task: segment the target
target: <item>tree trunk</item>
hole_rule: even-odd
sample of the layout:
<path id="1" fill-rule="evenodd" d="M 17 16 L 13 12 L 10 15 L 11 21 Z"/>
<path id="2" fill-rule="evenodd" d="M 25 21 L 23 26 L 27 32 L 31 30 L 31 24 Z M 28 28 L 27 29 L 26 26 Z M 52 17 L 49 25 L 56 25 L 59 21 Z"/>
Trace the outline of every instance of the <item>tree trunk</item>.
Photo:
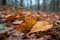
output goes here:
<path id="1" fill-rule="evenodd" d="M 6 5 L 6 0 L 2 0 L 2 5 Z"/>
<path id="2" fill-rule="evenodd" d="M 17 5 L 17 0 L 15 0 L 15 5 Z"/>
<path id="3" fill-rule="evenodd" d="M 45 0 L 43 0 L 43 10 L 44 12 L 46 7 L 45 6 Z"/>
<path id="4" fill-rule="evenodd" d="M 32 10 L 32 0 L 30 0 L 30 7 Z"/>
<path id="5" fill-rule="evenodd" d="M 55 0 L 51 0 L 50 5 L 49 3 L 50 10 L 51 12 L 55 12 Z"/>
<path id="6" fill-rule="evenodd" d="M 59 8 L 59 0 L 57 0 L 57 13 L 59 10 L 58 11 Z"/>
<path id="7" fill-rule="evenodd" d="M 38 11 L 40 8 L 39 1 L 41 0 L 38 0 Z"/>

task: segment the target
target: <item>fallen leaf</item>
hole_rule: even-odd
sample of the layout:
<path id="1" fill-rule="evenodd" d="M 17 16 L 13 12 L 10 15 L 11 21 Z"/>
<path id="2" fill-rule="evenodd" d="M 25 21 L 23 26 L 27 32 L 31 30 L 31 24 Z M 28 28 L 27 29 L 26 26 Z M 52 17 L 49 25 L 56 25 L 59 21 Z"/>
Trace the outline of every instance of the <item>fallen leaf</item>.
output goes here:
<path id="1" fill-rule="evenodd" d="M 39 22 L 39 20 L 32 28 L 30 32 L 30 33 L 35 32 L 41 31 L 45 31 L 51 28 L 52 28 L 53 24 L 49 24 L 48 22 L 44 21 Z"/>
<path id="2" fill-rule="evenodd" d="M 12 15 L 7 15 L 6 18 L 7 21 L 11 21 L 15 19 L 16 17 Z"/>
<path id="3" fill-rule="evenodd" d="M 13 24 L 20 24 L 24 21 L 16 20 L 11 23 Z"/>
<path id="4" fill-rule="evenodd" d="M 19 25 L 16 26 L 17 31 L 18 30 L 21 30 L 22 32 L 25 31 L 29 31 L 37 21 L 35 19 L 29 18 L 25 18 L 25 21 Z"/>
<path id="5" fill-rule="evenodd" d="M 18 30 L 23 31 L 21 32 L 26 32 L 30 30 L 31 28 L 31 27 L 28 23 L 24 22 L 19 25 L 17 25 L 15 29 Z"/>
<path id="6" fill-rule="evenodd" d="M 26 17 L 28 17 L 32 16 L 32 11 L 28 11 L 26 15 Z"/>
<path id="7" fill-rule="evenodd" d="M 26 16 L 25 21 L 26 22 L 29 24 L 31 25 L 29 26 L 33 26 L 37 21 L 38 20 L 31 18 L 27 18 Z"/>

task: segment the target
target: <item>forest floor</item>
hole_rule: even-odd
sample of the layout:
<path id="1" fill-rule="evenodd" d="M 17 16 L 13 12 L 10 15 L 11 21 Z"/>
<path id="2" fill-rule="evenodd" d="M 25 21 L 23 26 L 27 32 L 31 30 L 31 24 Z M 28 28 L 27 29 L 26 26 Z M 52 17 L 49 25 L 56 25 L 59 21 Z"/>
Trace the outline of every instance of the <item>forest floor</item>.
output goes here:
<path id="1" fill-rule="evenodd" d="M 9 8 L 5 7 L 6 8 L 3 7 L 1 11 L 0 9 L 0 40 L 60 40 L 60 14 L 58 13 L 50 13 L 42 11 L 31 11 L 33 10 L 28 11 L 22 10 L 18 8 L 14 9 L 15 8 L 7 7 Z"/>

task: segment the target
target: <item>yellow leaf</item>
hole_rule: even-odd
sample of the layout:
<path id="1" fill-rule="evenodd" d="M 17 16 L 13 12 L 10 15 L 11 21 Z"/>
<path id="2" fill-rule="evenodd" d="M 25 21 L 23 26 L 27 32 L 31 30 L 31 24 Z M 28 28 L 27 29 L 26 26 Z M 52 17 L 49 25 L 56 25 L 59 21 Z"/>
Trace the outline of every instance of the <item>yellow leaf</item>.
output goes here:
<path id="1" fill-rule="evenodd" d="M 33 27 L 30 32 L 30 33 L 35 32 L 41 31 L 45 31 L 51 28 L 52 28 L 53 24 L 49 24 L 49 23 L 45 21 L 40 21 L 42 22 L 37 22 Z"/>

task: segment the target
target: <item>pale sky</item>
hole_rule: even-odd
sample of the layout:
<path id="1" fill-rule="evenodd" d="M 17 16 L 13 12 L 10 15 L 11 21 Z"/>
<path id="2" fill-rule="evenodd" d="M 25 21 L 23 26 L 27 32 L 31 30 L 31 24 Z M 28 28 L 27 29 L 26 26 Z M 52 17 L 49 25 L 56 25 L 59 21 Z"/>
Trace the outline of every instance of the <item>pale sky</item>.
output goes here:
<path id="1" fill-rule="evenodd" d="M 29 7 L 30 5 L 30 0 L 23 0 L 25 2 L 23 2 L 25 6 L 27 6 L 27 2 Z M 16 0 L 6 0 L 8 1 L 7 4 L 12 4 L 14 2 L 11 2 Z M 32 5 L 35 5 L 36 4 L 36 0 L 31 0 L 32 1 Z M 18 6 L 20 4 L 20 0 L 17 0 L 18 4 L 17 2 Z M 42 4 L 43 2 L 43 0 L 40 0 L 39 3 Z M 51 0 L 47 0 L 46 3 L 48 3 L 49 4 Z M 48 1 L 49 2 L 47 2 L 47 1 Z"/>
<path id="2" fill-rule="evenodd" d="M 29 4 L 28 6 L 30 6 L 30 0 L 24 0 L 24 4 L 25 4 L 25 6 L 27 6 L 27 3 Z M 32 0 L 32 5 L 35 5 L 36 4 L 36 1 L 35 0 Z M 43 2 L 43 0 L 40 0 L 40 4 Z M 27 2 L 28 1 L 28 2 Z"/>

